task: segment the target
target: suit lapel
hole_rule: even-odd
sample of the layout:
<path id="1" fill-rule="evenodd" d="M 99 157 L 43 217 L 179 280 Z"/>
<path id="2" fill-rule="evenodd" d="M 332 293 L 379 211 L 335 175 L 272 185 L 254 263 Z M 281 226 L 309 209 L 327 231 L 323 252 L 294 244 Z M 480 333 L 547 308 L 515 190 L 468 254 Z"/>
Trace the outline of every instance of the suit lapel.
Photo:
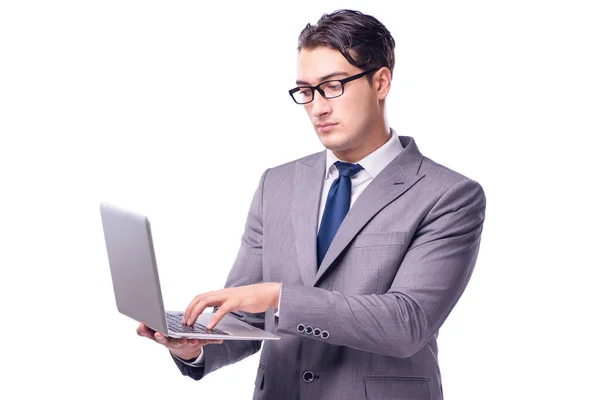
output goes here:
<path id="1" fill-rule="evenodd" d="M 310 286 L 314 279 L 317 267 L 317 256 L 316 252 L 317 236 L 317 226 L 322 186 L 324 181 L 326 157 L 325 150 L 298 162 L 295 168 L 292 211 L 292 220 L 295 237 L 296 252 L 302 280 L 305 286 Z"/>
<path id="2" fill-rule="evenodd" d="M 358 198 L 342 222 L 328 250 L 316 275 L 313 272 L 314 280 L 307 285 L 315 286 L 320 279 L 333 264 L 336 259 L 367 222 L 383 208 L 404 193 L 426 175 L 417 175 L 423 157 L 419 151 L 413 139 L 409 137 L 398 137 L 405 149 L 387 166 L 381 171 Z M 316 231 L 314 233 L 310 251 L 316 266 Z M 318 200 L 314 211 L 318 216 Z M 316 229 L 316 220 L 313 227 L 311 218 L 311 228 Z M 320 179 L 323 180 L 323 174 Z"/>

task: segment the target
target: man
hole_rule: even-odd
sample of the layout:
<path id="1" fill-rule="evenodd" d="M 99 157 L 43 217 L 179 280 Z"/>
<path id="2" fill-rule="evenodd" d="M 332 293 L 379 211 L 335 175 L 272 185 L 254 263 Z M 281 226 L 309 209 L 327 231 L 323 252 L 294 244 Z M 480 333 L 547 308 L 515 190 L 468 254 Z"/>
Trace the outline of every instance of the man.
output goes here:
<path id="1" fill-rule="evenodd" d="M 297 87 L 289 91 L 294 101 L 304 107 L 326 150 L 264 171 L 251 204 L 241 247 L 223 290 L 197 295 L 185 311 L 185 319 L 191 325 L 207 306 L 218 309 L 208 328 L 213 328 L 226 312 L 240 311 L 243 320 L 282 336 L 282 340 L 266 342 L 260 356 L 254 399 L 443 399 L 437 356 L 437 332 L 466 287 L 477 258 L 485 211 L 485 196 L 480 184 L 421 155 L 413 137 L 397 136 L 387 124 L 384 101 L 390 89 L 394 64 L 394 40 L 387 29 L 373 17 L 354 11 L 341 10 L 322 17 L 315 26 L 308 25 L 299 35 Z M 166 338 L 141 324 L 137 332 L 166 346 L 183 374 L 198 380 L 221 367 L 241 360 L 261 350 L 260 341 L 203 341 Z"/>

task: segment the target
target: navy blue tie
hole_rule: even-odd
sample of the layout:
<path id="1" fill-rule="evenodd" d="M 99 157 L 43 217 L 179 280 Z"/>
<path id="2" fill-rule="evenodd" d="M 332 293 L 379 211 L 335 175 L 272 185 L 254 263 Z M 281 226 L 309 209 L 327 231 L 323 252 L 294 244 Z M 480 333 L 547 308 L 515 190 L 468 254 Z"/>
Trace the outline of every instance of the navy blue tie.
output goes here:
<path id="1" fill-rule="evenodd" d="M 335 163 L 339 173 L 338 178 L 334 180 L 330 189 L 328 195 L 317 238 L 317 248 L 318 268 L 320 265 L 338 229 L 349 210 L 351 197 L 351 177 L 364 168 L 358 164 L 352 164 L 339 161 Z"/>

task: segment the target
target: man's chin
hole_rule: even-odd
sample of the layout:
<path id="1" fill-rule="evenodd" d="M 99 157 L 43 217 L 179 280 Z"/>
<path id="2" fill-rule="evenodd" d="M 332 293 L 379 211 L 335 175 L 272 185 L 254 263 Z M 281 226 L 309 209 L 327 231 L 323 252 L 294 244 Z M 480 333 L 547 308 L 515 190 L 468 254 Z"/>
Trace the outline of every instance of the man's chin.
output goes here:
<path id="1" fill-rule="evenodd" d="M 347 143 L 347 139 L 342 135 L 338 133 L 334 133 L 324 134 L 317 132 L 319 139 L 324 147 L 333 151 L 341 151 L 346 147 Z"/>

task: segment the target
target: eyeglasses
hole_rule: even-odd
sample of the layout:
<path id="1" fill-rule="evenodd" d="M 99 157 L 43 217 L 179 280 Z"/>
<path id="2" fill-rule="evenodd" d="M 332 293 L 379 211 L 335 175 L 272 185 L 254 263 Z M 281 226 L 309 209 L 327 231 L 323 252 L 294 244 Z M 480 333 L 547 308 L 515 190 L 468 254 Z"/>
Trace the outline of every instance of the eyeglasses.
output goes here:
<path id="1" fill-rule="evenodd" d="M 340 97 L 344 92 L 344 84 L 362 77 L 372 72 L 377 71 L 377 68 L 375 68 L 346 78 L 341 80 L 331 80 L 323 82 L 316 86 L 299 86 L 288 91 L 290 95 L 297 104 L 306 104 L 312 102 L 314 99 L 314 91 L 316 90 L 326 99 L 330 99 Z"/>

